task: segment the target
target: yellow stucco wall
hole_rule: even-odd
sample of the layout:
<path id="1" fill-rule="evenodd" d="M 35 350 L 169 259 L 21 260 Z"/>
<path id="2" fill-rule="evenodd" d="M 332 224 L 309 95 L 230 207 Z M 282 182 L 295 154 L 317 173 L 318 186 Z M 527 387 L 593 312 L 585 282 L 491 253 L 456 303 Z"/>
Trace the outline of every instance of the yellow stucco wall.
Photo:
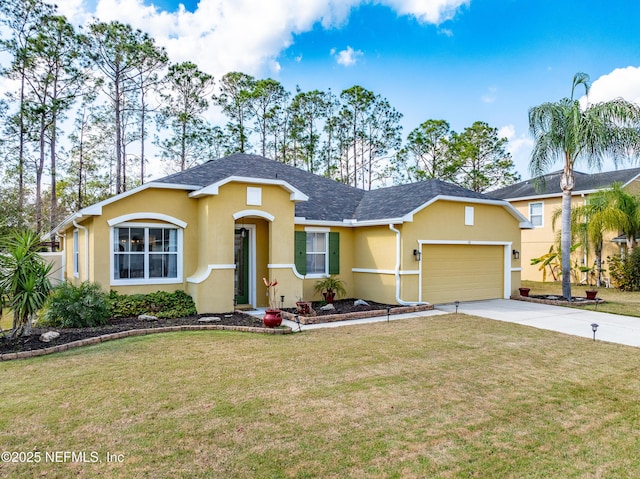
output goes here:
<path id="1" fill-rule="evenodd" d="M 553 226 L 553 218 L 554 212 L 561 211 L 562 196 L 516 201 L 510 203 L 529 220 L 529 208 L 531 203 L 543 203 L 543 225 L 530 230 L 522 230 L 522 280 L 543 281 L 543 275 L 539 265 L 531 265 L 531 260 L 542 256 L 548 253 L 552 245 L 559 244 L 557 236 L 561 230 L 561 220 L 559 216 L 555 223 L 555 230 Z M 572 264 L 593 266 L 595 259 L 595 255 L 591 244 L 587 249 L 582 244 L 572 255 Z M 603 266 L 606 270 L 606 257 L 620 253 L 618 245 L 610 241 L 620 233 L 612 231 L 604 233 L 603 250 L 602 257 L 605 262 Z M 588 195 L 573 195 L 572 200 L 572 207 L 581 206 L 587 201 Z M 640 182 L 634 181 L 626 188 L 631 192 L 640 191 Z M 553 276 L 547 267 L 546 281 L 554 281 Z M 581 281 L 587 278 L 585 274 L 579 274 Z"/>
<path id="2" fill-rule="evenodd" d="M 257 307 L 267 306 L 266 289 L 261 278 L 278 278 L 278 296 L 285 295 L 285 307 L 293 307 L 300 298 L 307 300 L 320 299 L 313 291 L 317 278 L 300 279 L 294 270 L 294 230 L 305 230 L 305 225 L 294 225 L 294 202 L 289 191 L 278 185 L 233 182 L 221 186 L 216 193 L 190 199 L 187 191 L 150 188 L 103 206 L 102 215 L 78 219 L 79 223 L 89 230 L 89 251 L 86 255 L 85 231 L 80 228 L 80 278 L 72 278 L 73 258 L 73 225 L 65 231 L 67 278 L 75 282 L 89 280 L 99 282 L 106 290 L 113 289 L 128 294 L 182 289 L 193 296 L 200 313 L 232 311 L 234 296 L 234 228 L 249 227 L 254 243 L 254 276 L 250 287 Z M 388 225 L 347 227 L 325 226 L 328 231 L 340 233 L 340 277 L 346 284 L 347 296 L 391 303 L 397 300 L 415 302 L 420 297 L 419 271 L 421 266 L 413 256 L 413 249 L 419 248 L 419 240 L 459 240 L 512 242 L 515 249 L 520 249 L 520 232 L 517 220 L 500 206 L 474 204 L 474 226 L 464 226 L 464 207 L 470 204 L 446 201 L 438 201 L 416 214 L 412 222 L 394 225 L 400 232 L 400 297 L 396 298 L 397 235 Z M 127 221 L 150 224 L 161 222 L 153 215 L 166 215 L 188 223 L 183 233 L 183 277 L 174 284 L 152 284 L 113 286 L 110 281 L 111 261 L 109 220 L 137 212 L 136 218 Z M 250 204 L 247 188 L 260 188 L 261 205 Z M 513 289 L 519 287 L 519 272 L 511 274 Z M 85 273 L 86 257 L 90 258 L 88 278 Z M 513 261 L 512 268 L 520 267 L 519 261 Z"/>
<path id="3" fill-rule="evenodd" d="M 423 263 L 416 261 L 413 250 L 421 250 L 420 241 L 457 242 L 463 241 L 511 243 L 510 249 L 521 249 L 519 221 L 502 206 L 448 201 L 438 201 L 415 214 L 413 221 L 393 225 L 400 233 L 400 296 L 396 299 L 396 278 L 395 273 L 397 244 L 396 234 L 388 225 L 382 226 L 358 228 L 355 233 L 354 267 L 370 271 L 354 273 L 356 284 L 355 292 L 358 297 L 383 298 L 388 302 L 417 302 L 420 297 L 420 273 Z M 516 293 L 520 285 L 520 271 L 521 261 L 515 259 L 509 253 L 509 265 L 501 265 L 511 283 L 510 293 Z M 472 207 L 474 212 L 474 226 L 465 226 L 465 207 Z M 451 284 L 445 287 L 455 288 L 462 278 L 451 274 L 447 279 Z M 504 273 L 499 280 L 504 281 Z"/>
<path id="4" fill-rule="evenodd" d="M 354 281 L 352 270 L 354 266 L 354 238 L 357 232 L 354 228 L 332 226 L 327 228 L 329 232 L 339 233 L 340 237 L 340 273 L 336 276 L 345 283 L 346 294 L 346 298 L 350 298 L 355 296 Z M 300 298 L 296 298 L 296 301 L 300 299 L 307 301 L 323 300 L 321 293 L 314 292 L 316 282 L 321 278 L 308 277 L 303 280 L 303 294 Z M 305 225 L 295 225 L 295 231 L 305 231 Z"/>

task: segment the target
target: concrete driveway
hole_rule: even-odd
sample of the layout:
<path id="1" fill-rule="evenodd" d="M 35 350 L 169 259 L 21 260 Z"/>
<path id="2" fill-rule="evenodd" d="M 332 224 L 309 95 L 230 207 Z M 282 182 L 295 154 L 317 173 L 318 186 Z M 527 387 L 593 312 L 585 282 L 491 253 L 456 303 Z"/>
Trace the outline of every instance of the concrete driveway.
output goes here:
<path id="1" fill-rule="evenodd" d="M 596 333 L 596 340 L 612 342 L 631 346 L 640 347 L 640 318 L 610 314 L 564 307 L 513 300 L 498 299 L 494 300 L 464 302 L 459 305 L 458 312 L 503 321 L 516 323 L 582 337 L 593 338 L 591 324 L 596 322 L 599 326 Z M 455 304 L 443 304 L 435 306 L 438 311 L 455 312 Z"/>

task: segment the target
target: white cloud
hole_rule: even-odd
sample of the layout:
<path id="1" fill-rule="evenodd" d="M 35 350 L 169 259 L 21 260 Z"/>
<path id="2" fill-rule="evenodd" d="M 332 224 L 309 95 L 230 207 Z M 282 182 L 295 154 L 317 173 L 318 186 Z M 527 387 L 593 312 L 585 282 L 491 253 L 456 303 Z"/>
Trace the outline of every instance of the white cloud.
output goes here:
<path id="1" fill-rule="evenodd" d="M 359 57 L 363 56 L 363 52 L 359 50 L 354 50 L 350 45 L 346 49 L 338 52 L 334 49 L 331 50 L 331 54 L 336 58 L 336 62 L 341 65 L 348 67 L 354 65 L 357 61 Z"/>
<path id="2" fill-rule="evenodd" d="M 438 25 L 454 17 L 458 10 L 463 6 L 469 5 L 472 0 L 381 0 L 380 3 L 388 5 L 402 15 L 412 15 L 422 22 Z"/>
<path id="3" fill-rule="evenodd" d="M 626 100 L 635 102 L 640 104 L 640 67 L 629 66 L 625 68 L 617 68 L 610 73 L 602 76 L 593 81 L 589 95 L 589 101 L 592 103 L 607 101 L 617 98 L 623 98 Z"/>
<path id="4" fill-rule="evenodd" d="M 521 174 L 522 178 L 528 178 L 530 177 L 528 164 L 529 165 L 530 154 L 533 147 L 533 140 L 526 134 L 517 134 L 514 125 L 510 124 L 502 127 L 498 130 L 498 136 L 501 138 L 507 138 L 508 142 L 507 151 L 511 154 L 516 170 Z"/>
<path id="5" fill-rule="evenodd" d="M 203 70 L 219 78 L 223 74 L 230 71 L 241 71 L 254 75 L 262 74 L 266 71 L 278 73 L 280 66 L 276 60 L 277 56 L 294 42 L 294 35 L 309 31 L 319 22 L 324 28 L 340 27 L 347 19 L 352 9 L 367 2 L 363 0 L 262 0 L 200 0 L 198 7 L 194 12 L 186 11 L 182 6 L 177 12 L 166 12 L 155 7 L 152 0 L 66 0 L 60 4 L 60 11 L 77 24 L 85 24 L 92 16 L 106 22 L 117 20 L 143 30 L 153 36 L 158 44 L 166 48 L 172 62 L 193 61 Z M 379 4 L 387 5 L 401 15 L 415 16 L 419 21 L 438 25 L 454 16 L 461 6 L 469 4 L 470 0 L 377 0 Z M 352 64 L 362 52 L 347 50 L 339 59 L 340 64 Z M 95 10 L 89 11 L 87 4 L 95 4 Z"/>

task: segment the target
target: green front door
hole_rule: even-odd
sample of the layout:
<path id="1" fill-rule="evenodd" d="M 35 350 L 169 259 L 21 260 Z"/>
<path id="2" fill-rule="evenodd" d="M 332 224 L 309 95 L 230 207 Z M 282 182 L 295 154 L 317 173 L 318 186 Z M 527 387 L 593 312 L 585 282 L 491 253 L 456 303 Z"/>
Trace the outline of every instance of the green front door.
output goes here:
<path id="1" fill-rule="evenodd" d="M 234 239 L 234 259 L 235 265 L 234 286 L 235 302 L 240 305 L 249 303 L 249 231 L 244 228 L 235 230 Z"/>

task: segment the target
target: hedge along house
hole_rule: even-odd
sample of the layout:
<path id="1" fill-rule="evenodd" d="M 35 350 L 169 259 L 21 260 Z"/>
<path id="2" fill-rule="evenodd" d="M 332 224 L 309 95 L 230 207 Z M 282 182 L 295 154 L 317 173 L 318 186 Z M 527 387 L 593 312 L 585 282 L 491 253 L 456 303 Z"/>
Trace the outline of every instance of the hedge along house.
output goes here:
<path id="1" fill-rule="evenodd" d="M 74 283 L 90 280 L 110 289 L 129 294 L 183 289 L 193 297 L 200 313 L 233 311 L 235 305 L 267 306 L 267 295 L 262 278 L 278 278 L 278 303 L 291 308 L 299 299 L 312 300 L 317 279 L 335 274 L 345 281 L 348 296 L 395 304 L 507 298 L 520 286 L 520 261 L 513 252 L 520 250 L 520 229 L 531 226 L 509 203 L 436 180 L 380 189 L 366 192 L 257 155 L 235 154 L 151 182 L 84 209 L 66 219 L 55 231 L 63 243 L 66 279 Z"/>
<path id="2" fill-rule="evenodd" d="M 542 281 L 543 275 L 538 264 L 532 265 L 531 260 L 542 256 L 549 252 L 550 248 L 558 243 L 557 236 L 562 226 L 559 217 L 553 229 L 553 213 L 561 210 L 562 196 L 560 185 L 561 169 L 536 179 L 527 180 L 490 192 L 491 196 L 510 202 L 533 225 L 532 229 L 522 232 L 522 280 Z M 610 188 L 615 183 L 619 183 L 628 193 L 636 195 L 640 193 L 640 167 L 592 174 L 575 171 L 575 185 L 572 195 L 572 207 L 585 205 L 593 193 Z M 605 261 L 608 256 L 621 253 L 625 248 L 626 238 L 617 231 L 609 231 L 604 234 L 602 257 Z M 572 264 L 591 267 L 596 259 L 592 244 L 587 248 L 583 244 L 572 254 Z M 587 274 L 583 272 L 580 282 L 588 282 Z M 554 281 L 554 277 L 548 273 L 545 280 Z M 602 268 L 607 269 L 606 264 Z"/>

